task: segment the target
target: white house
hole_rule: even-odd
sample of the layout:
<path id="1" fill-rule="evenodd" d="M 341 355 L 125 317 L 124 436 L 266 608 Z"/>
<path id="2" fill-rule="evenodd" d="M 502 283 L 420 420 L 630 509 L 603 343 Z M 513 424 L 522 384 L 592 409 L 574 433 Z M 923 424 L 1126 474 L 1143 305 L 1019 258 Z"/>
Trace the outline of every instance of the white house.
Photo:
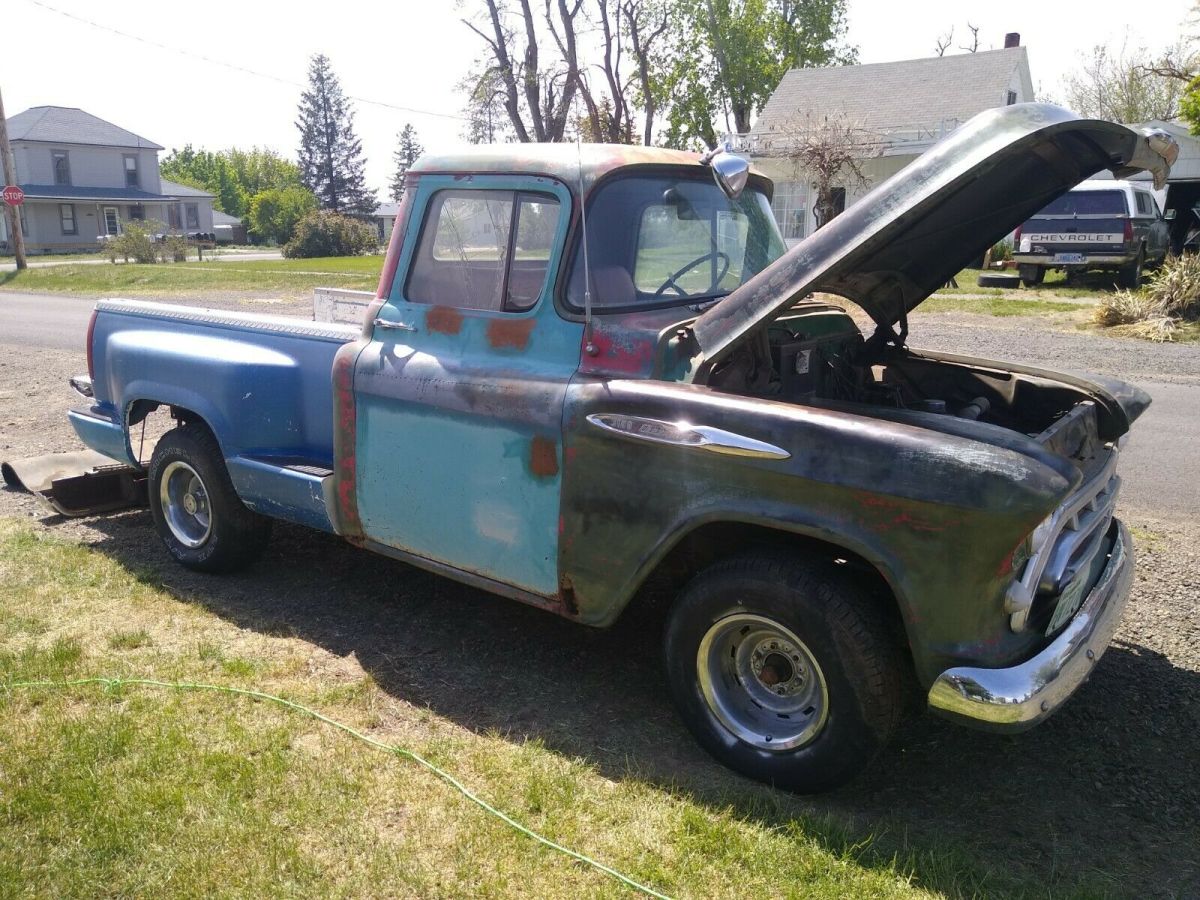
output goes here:
<path id="1" fill-rule="evenodd" d="M 783 78 L 750 131 L 739 138 L 742 150 L 750 154 L 756 167 L 775 181 L 774 211 L 786 239 L 793 241 L 809 235 L 816 226 L 811 212 L 816 199 L 811 179 L 787 157 L 788 145 L 805 122 L 831 116 L 853 124 L 880 153 L 860 162 L 868 185 L 848 183 L 834 193 L 837 212 L 878 183 L 899 171 L 941 138 L 983 110 L 1035 99 L 1026 49 L 1019 45 L 1019 35 L 1009 34 L 1004 49 L 903 61 L 836 67 L 791 69 Z"/>
<path id="2" fill-rule="evenodd" d="M 120 234 L 125 223 L 134 220 L 160 220 L 171 233 L 213 234 L 212 194 L 166 181 L 160 178 L 158 156 L 161 146 L 76 108 L 45 106 L 31 108 L 6 120 L 16 168 L 16 180 L 27 196 L 20 210 L 27 251 L 33 254 L 96 249 L 103 236 Z M 0 242 L 11 253 L 6 217 L 0 217 Z"/>

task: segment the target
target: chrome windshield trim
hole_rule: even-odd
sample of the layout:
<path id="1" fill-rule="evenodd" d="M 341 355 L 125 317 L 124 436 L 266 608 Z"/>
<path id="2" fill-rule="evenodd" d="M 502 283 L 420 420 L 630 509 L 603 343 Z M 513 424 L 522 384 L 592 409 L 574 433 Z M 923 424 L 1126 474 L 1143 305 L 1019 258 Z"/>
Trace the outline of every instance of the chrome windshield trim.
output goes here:
<path id="1" fill-rule="evenodd" d="M 790 453 L 775 445 L 722 429 L 703 425 L 695 425 L 685 422 L 673 422 L 647 417 L 606 413 L 588 414 L 587 421 L 598 428 L 628 438 L 661 444 L 705 450 L 720 454 L 781 460 L 790 458 Z"/>

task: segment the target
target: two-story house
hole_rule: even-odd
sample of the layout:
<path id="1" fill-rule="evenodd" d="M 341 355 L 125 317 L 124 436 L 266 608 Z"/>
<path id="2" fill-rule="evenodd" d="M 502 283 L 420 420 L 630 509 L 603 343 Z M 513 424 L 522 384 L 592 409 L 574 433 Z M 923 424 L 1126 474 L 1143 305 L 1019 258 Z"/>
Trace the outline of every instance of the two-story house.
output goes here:
<path id="1" fill-rule="evenodd" d="M 213 234 L 213 195 L 161 179 L 157 154 L 163 147 L 74 107 L 36 106 L 6 120 L 15 162 L 17 181 L 27 197 L 19 210 L 28 253 L 47 253 L 96 249 L 105 236 L 120 234 L 125 223 L 135 219 L 161 222 L 166 233 Z M 7 217 L 0 217 L 0 240 L 8 250 Z"/>
<path id="2" fill-rule="evenodd" d="M 867 183 L 851 178 L 834 190 L 835 214 L 880 182 L 901 170 L 937 141 L 975 115 L 989 108 L 1033 101 L 1034 93 L 1027 53 L 1016 33 L 1006 35 L 1004 49 L 892 62 L 820 68 L 798 68 L 787 71 L 748 134 L 736 138 L 742 150 L 750 155 L 756 166 L 775 181 L 773 207 L 784 236 L 790 243 L 810 235 L 816 226 L 813 210 L 817 198 L 811 176 L 794 163 L 788 152 L 809 123 L 827 117 L 852 126 L 865 155 L 858 162 Z"/>

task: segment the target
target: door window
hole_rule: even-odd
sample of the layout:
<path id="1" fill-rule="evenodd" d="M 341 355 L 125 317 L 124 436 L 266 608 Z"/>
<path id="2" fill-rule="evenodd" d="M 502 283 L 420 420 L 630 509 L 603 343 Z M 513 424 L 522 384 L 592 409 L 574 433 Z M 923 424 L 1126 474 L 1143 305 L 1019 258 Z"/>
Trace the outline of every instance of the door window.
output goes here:
<path id="1" fill-rule="evenodd" d="M 103 211 L 105 230 L 105 234 L 112 236 L 117 236 L 120 232 L 120 221 L 118 211 L 116 207 L 104 207 Z"/>
<path id="2" fill-rule="evenodd" d="M 532 307 L 543 292 L 559 212 L 557 200 L 549 195 L 492 190 L 446 190 L 435 193 L 429 203 L 418 247 L 406 288 L 406 298 L 413 302 L 472 309 L 520 311 Z"/>
<path id="3" fill-rule="evenodd" d="M 78 234 L 74 207 L 73 204 L 65 203 L 60 205 L 60 222 L 63 235 L 74 235 Z"/>

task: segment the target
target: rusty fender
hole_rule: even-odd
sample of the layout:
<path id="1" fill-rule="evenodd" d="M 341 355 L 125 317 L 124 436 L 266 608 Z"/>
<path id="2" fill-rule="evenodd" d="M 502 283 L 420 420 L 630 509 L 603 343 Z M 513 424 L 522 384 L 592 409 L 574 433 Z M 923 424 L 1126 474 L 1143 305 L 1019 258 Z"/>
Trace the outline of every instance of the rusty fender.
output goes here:
<path id="1" fill-rule="evenodd" d="M 580 621 L 602 625 L 613 621 L 655 565 L 690 531 L 708 523 L 731 522 L 759 525 L 827 541 L 858 555 L 875 567 L 894 591 L 910 640 L 919 676 L 927 683 L 950 664 L 983 663 L 999 665 L 1028 651 L 1036 636 L 1010 633 L 1002 597 L 1012 577 L 1012 552 L 1080 479 L 1062 462 L 1025 437 L 975 422 L 979 438 L 937 432 L 913 423 L 891 422 L 868 416 L 721 394 L 703 386 L 641 381 L 578 380 L 568 389 L 565 419 L 561 571 L 573 587 Z M 731 455 L 711 447 L 664 442 L 661 435 L 625 434 L 595 424 L 598 415 L 709 427 L 778 449 L 784 454 Z"/>

